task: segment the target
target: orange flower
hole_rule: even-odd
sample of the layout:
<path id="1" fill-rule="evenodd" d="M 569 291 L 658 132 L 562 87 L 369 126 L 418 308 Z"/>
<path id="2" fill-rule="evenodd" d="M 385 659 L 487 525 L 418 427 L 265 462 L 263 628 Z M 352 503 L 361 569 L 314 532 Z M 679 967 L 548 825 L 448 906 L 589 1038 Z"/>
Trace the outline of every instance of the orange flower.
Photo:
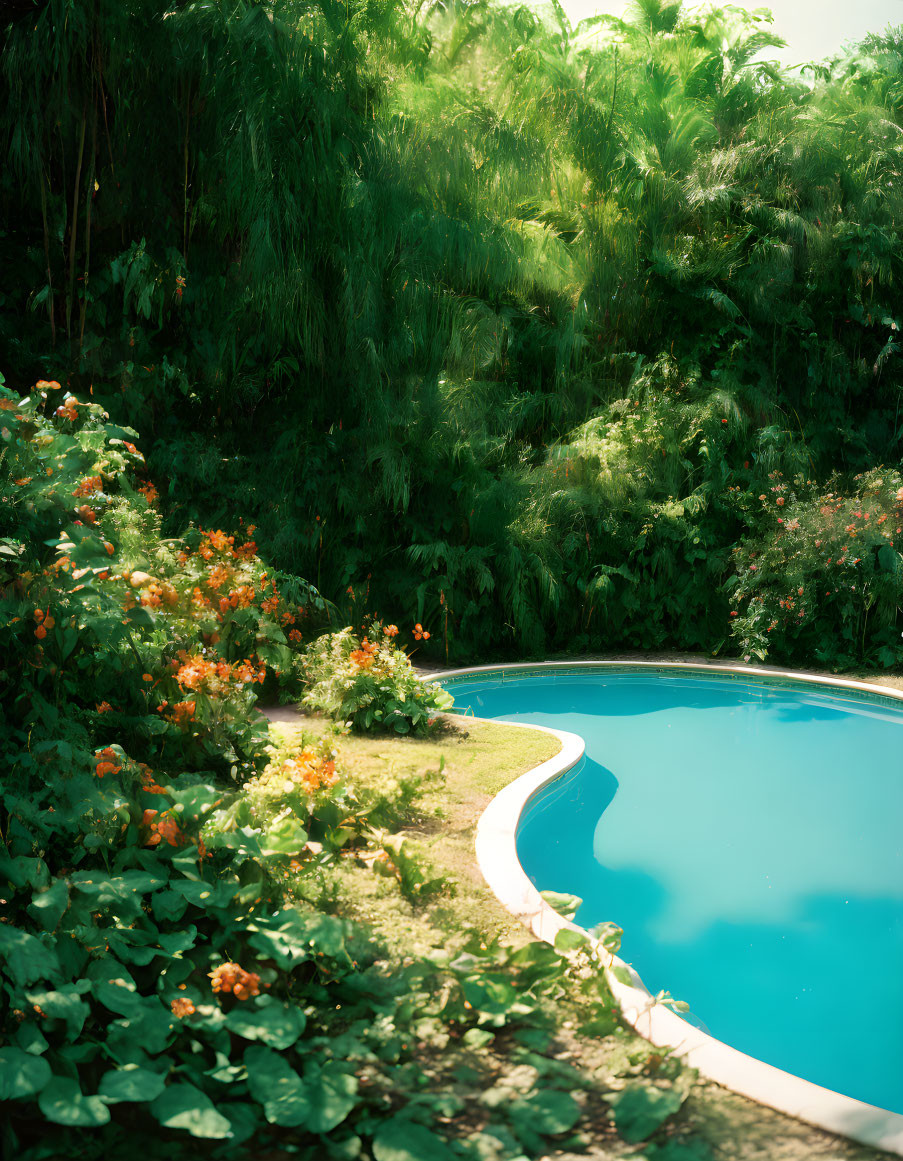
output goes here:
<path id="1" fill-rule="evenodd" d="M 107 747 L 95 753 L 95 773 L 98 778 L 102 778 L 107 774 L 116 774 L 123 768 L 117 761 L 117 757 L 116 753 L 112 747 Z"/>
<path id="2" fill-rule="evenodd" d="M 40 623 L 35 630 L 35 636 L 40 640 L 44 639 L 47 635 L 47 631 L 44 625 Z"/>
<path id="3" fill-rule="evenodd" d="M 295 644 L 300 643 L 303 639 L 302 633 L 297 629 L 291 629 L 288 635 L 288 639 Z"/>
<path id="4" fill-rule="evenodd" d="M 191 723 L 195 715 L 196 705 L 193 701 L 183 701 L 173 705 L 174 722 L 181 728 L 187 728 Z"/>
<path id="5" fill-rule="evenodd" d="M 100 714 L 111 712 L 112 708 L 110 704 L 106 701 L 102 701 L 102 702 L 96 705 L 96 712 Z"/>
<path id="6" fill-rule="evenodd" d="M 256 973 L 248 972 L 235 962 L 229 962 L 221 965 L 208 975 L 212 982 L 211 986 L 214 993 L 231 993 L 241 1001 L 260 994 L 260 976 Z"/>
<path id="7" fill-rule="evenodd" d="M 14 484 L 17 486 L 25 486 L 31 482 L 32 477 L 22 477 L 14 480 Z"/>
<path id="8" fill-rule="evenodd" d="M 321 789 L 333 786 L 338 779 L 334 761 L 330 759 L 322 759 L 314 751 L 304 750 L 297 758 L 289 759 L 283 763 L 280 772 L 287 781 L 293 783 L 311 795 Z"/>
<path id="9" fill-rule="evenodd" d="M 71 494 L 76 497 L 85 497 L 103 491 L 103 485 L 102 477 L 98 475 L 83 478 Z"/>
<path id="10" fill-rule="evenodd" d="M 83 522 L 92 525 L 97 522 L 97 516 L 93 509 L 87 505 L 83 505 L 76 509 Z"/>
<path id="11" fill-rule="evenodd" d="M 68 395 L 61 406 L 56 409 L 55 414 L 57 417 L 67 419 L 73 422 L 78 419 L 78 402 L 74 396 Z"/>
<path id="12" fill-rule="evenodd" d="M 61 384 L 57 381 L 38 380 L 36 384 L 36 390 L 46 390 L 44 391 L 53 390 L 61 390 Z"/>
<path id="13" fill-rule="evenodd" d="M 139 485 L 137 490 L 144 496 L 149 506 L 151 506 L 159 499 L 159 494 L 153 483 L 148 483 L 143 485 Z"/>
<path id="14" fill-rule="evenodd" d="M 398 627 L 393 624 L 386 627 L 385 632 L 386 636 L 393 638 L 398 635 Z"/>
<path id="15" fill-rule="evenodd" d="M 229 579 L 229 571 L 224 565 L 216 565 L 210 572 L 207 581 L 207 585 L 211 590 L 216 591 L 222 587 Z"/>
<path id="16" fill-rule="evenodd" d="M 279 597 L 274 595 L 264 600 L 263 601 L 261 606 L 263 611 L 267 613 L 273 613 L 278 609 L 279 603 Z"/>
<path id="17" fill-rule="evenodd" d="M 413 635 L 416 640 L 428 640 L 430 636 L 430 633 L 423 629 L 422 624 L 418 623 L 414 626 Z"/>
<path id="18" fill-rule="evenodd" d="M 171 1011 L 178 1019 L 182 1019 L 194 1013 L 196 1009 L 193 1003 L 190 999 L 183 997 L 178 997 L 171 1002 Z"/>

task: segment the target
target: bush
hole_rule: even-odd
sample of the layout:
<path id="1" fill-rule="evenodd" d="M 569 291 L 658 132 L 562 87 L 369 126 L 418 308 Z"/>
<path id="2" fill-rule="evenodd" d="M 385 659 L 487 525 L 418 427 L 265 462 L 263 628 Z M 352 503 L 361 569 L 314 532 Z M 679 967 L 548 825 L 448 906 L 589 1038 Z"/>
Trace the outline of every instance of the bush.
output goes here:
<path id="1" fill-rule="evenodd" d="M 351 628 L 322 636 L 308 647 L 303 658 L 303 672 L 309 687 L 303 698 L 304 705 L 324 712 L 334 719 L 349 722 L 356 729 L 363 731 L 387 731 L 405 734 L 425 735 L 436 723 L 435 715 L 451 707 L 454 699 L 436 683 L 420 681 L 406 653 L 394 645 L 395 626 L 384 627 L 375 621 L 361 639 Z"/>
<path id="2" fill-rule="evenodd" d="M 862 663 L 890 667 L 903 661 L 899 629 L 899 608 L 903 601 L 903 480 L 899 472 L 879 468 L 856 477 L 845 496 L 836 482 L 830 491 L 822 492 L 801 478 L 788 482 L 778 471 L 772 474 L 768 490 L 757 495 L 737 491 L 735 501 L 754 530 L 734 552 L 736 575 L 731 581 L 731 630 L 745 659 L 769 657 L 817 659 L 823 664 L 840 668 Z"/>

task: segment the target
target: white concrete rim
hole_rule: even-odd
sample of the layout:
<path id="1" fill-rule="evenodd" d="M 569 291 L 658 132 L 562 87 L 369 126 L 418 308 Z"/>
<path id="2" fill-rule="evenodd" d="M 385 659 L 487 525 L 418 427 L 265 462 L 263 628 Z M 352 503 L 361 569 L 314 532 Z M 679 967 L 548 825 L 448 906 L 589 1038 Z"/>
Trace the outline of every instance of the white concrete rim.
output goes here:
<path id="1" fill-rule="evenodd" d="M 607 980 L 625 1021 L 654 1045 L 672 1050 L 705 1077 L 773 1109 L 865 1145 L 903 1156 L 903 1116 L 819 1086 L 743 1053 L 690 1025 L 650 994 L 635 969 L 596 944 L 596 954 L 604 961 Z M 524 808 L 540 790 L 572 769 L 583 756 L 585 743 L 578 735 L 545 727 L 494 719 L 476 719 L 467 714 L 466 719 L 536 730 L 558 737 L 563 747 L 558 754 L 515 780 L 496 795 L 478 821 L 475 844 L 479 869 L 501 903 L 539 938 L 551 944 L 564 927 L 589 935 L 584 929 L 560 916 L 542 897 L 521 866 L 516 852 L 516 831 Z M 430 674 L 428 680 L 561 669 L 662 669 L 739 674 L 862 691 L 903 701 L 903 692 L 868 683 L 750 666 L 683 662 L 626 661 L 564 661 L 470 667 Z M 632 984 L 623 984 L 614 974 L 615 969 L 627 970 Z M 863 1021 L 869 1018 L 863 1007 Z"/>

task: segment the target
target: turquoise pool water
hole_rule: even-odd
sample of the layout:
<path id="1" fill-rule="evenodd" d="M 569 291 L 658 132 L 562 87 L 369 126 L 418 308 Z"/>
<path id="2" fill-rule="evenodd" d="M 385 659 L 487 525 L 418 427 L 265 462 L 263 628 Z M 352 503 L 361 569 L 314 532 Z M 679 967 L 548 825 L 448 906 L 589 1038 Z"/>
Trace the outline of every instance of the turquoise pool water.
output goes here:
<path id="1" fill-rule="evenodd" d="M 609 919 L 624 928 L 621 956 L 635 966 L 652 993 L 664 988 L 691 1005 L 691 1022 L 746 1053 L 815 1083 L 892 1111 L 903 1113 L 903 702 L 828 687 L 682 672 L 594 671 L 473 676 L 445 681 L 459 712 L 555 727 L 579 734 L 586 740 L 586 756 L 579 766 L 540 792 L 526 807 L 516 836 L 520 863 L 539 889 L 573 893 L 584 899 L 576 920 L 587 928 Z M 852 999 L 852 988 L 863 989 L 864 1001 Z"/>

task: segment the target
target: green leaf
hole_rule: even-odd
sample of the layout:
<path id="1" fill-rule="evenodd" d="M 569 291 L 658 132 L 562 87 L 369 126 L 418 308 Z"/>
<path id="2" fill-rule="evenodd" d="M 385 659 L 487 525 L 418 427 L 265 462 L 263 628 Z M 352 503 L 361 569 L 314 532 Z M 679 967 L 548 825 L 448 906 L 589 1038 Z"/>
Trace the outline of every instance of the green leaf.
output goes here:
<path id="1" fill-rule="evenodd" d="M 175 1084 L 169 1086 L 151 1103 L 150 1110 L 159 1122 L 168 1128 L 185 1130 L 193 1137 L 207 1139 L 223 1139 L 231 1136 L 231 1123 L 218 1112 L 209 1097 L 199 1089 L 189 1084 Z"/>
<path id="2" fill-rule="evenodd" d="M 323 1066 L 313 1065 L 305 1071 L 304 1080 L 311 1104 L 311 1113 L 307 1121 L 307 1128 L 316 1133 L 328 1133 L 344 1120 L 357 1103 L 358 1082 L 354 1076 L 350 1075 L 336 1062 L 328 1062 Z"/>
<path id="3" fill-rule="evenodd" d="M 6 879 L 9 883 L 16 887 L 29 885 L 36 889 L 48 887 L 50 881 L 50 876 L 48 868 L 42 859 L 21 856 L 11 857 L 4 850 L 0 855 L 0 878 Z"/>
<path id="4" fill-rule="evenodd" d="M 555 911 L 564 918 L 572 922 L 583 901 L 580 897 L 570 894 L 551 891 L 544 891 L 540 893 L 544 901 Z"/>
<path id="5" fill-rule="evenodd" d="M 142 1068 L 128 1065 L 119 1069 L 113 1069 L 105 1073 L 100 1082 L 99 1095 L 108 1103 L 154 1101 L 165 1090 L 165 1078 L 161 1074 Z"/>
<path id="6" fill-rule="evenodd" d="M 60 974 L 60 964 L 54 951 L 46 946 L 37 938 L 17 928 L 4 926 L 0 926 L 0 954 L 6 961 L 7 970 L 15 983 L 20 986 L 31 984 L 44 979 L 51 979 Z"/>
<path id="7" fill-rule="evenodd" d="M 54 1076 L 42 1090 L 38 1098 L 39 1108 L 47 1120 L 59 1124 L 74 1127 L 96 1127 L 110 1122 L 110 1113 L 105 1103 L 97 1096 L 84 1096 L 76 1079 Z"/>
<path id="8" fill-rule="evenodd" d="M 528 1119 L 530 1126 L 534 1131 L 546 1136 L 554 1136 L 562 1134 L 573 1128 L 582 1113 L 576 1101 L 567 1093 L 552 1089 L 547 1089 L 532 1095 L 512 1106 L 512 1117 L 515 1108 Z"/>
<path id="9" fill-rule="evenodd" d="M 261 846 L 261 853 L 265 856 L 294 855 L 301 851 L 308 838 L 308 833 L 295 818 L 288 817 L 262 835 Z"/>
<path id="10" fill-rule="evenodd" d="M 63 985 L 59 990 L 45 991 L 32 991 L 27 993 L 26 997 L 29 1003 L 40 1008 L 48 1018 L 65 1020 L 68 1039 L 72 1041 L 78 1037 L 90 1012 L 90 1005 L 81 999 L 81 994 L 90 989 L 89 981 L 78 981 L 80 983 Z"/>
<path id="11" fill-rule="evenodd" d="M 566 952 L 575 950 L 586 946 L 588 942 L 588 938 L 586 934 L 570 928 L 562 928 L 557 933 L 555 937 L 554 945 L 557 950 Z"/>
<path id="12" fill-rule="evenodd" d="M 0 1101 L 22 1099 L 39 1093 L 51 1079 L 51 1070 L 49 1065 L 42 1057 L 32 1055 L 14 1047 L 0 1048 Z"/>
<path id="13" fill-rule="evenodd" d="M 306 1125 L 312 1110 L 306 1087 L 301 1078 L 282 1057 L 270 1049 L 256 1046 L 248 1049 L 243 1056 L 248 1075 L 248 1084 L 251 1094 L 263 1107 L 267 1122 L 288 1127 Z"/>
<path id="14" fill-rule="evenodd" d="M 183 916 L 187 908 L 188 903 L 184 896 L 170 889 L 167 889 L 154 894 L 152 898 L 152 911 L 155 919 L 162 921 L 176 922 Z"/>
<path id="15" fill-rule="evenodd" d="M 69 905 L 69 887 L 64 879 L 56 879 L 48 889 L 36 892 L 32 897 L 32 901 L 27 910 L 34 920 L 46 931 L 51 931 L 55 930 Z"/>
<path id="16" fill-rule="evenodd" d="M 632 1144 L 646 1139 L 654 1132 L 671 1116 L 681 1108 L 687 1094 L 676 1089 L 663 1089 L 647 1083 L 636 1082 L 628 1085 L 611 1099 L 614 1116 L 615 1127 L 624 1140 Z"/>
<path id="17" fill-rule="evenodd" d="M 261 997 L 255 1008 L 236 1007 L 226 1017 L 226 1027 L 232 1032 L 248 1040 L 257 1040 L 274 1049 L 283 1050 L 293 1045 L 305 1029 L 306 1017 L 300 1008 L 275 1002 L 268 997 Z"/>
<path id="18" fill-rule="evenodd" d="M 453 1161 L 454 1155 L 446 1142 L 430 1130 L 421 1125 L 402 1117 L 395 1117 L 382 1125 L 376 1133 L 373 1143 L 372 1150 L 375 1161 Z"/>

